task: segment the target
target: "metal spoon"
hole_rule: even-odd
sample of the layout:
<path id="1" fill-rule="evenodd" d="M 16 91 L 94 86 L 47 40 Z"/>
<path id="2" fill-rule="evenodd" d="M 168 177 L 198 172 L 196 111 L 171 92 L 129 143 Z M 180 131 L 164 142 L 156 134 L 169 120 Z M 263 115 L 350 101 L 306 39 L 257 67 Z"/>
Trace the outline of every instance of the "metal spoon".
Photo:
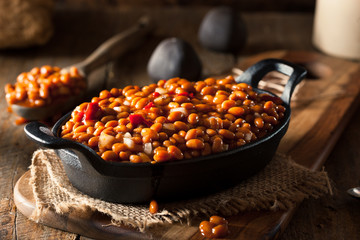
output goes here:
<path id="1" fill-rule="evenodd" d="M 144 36 L 149 33 L 152 28 L 152 25 L 148 17 L 142 17 L 135 25 L 124 31 L 112 37 L 99 46 L 91 55 L 81 62 L 62 69 L 61 71 L 68 71 L 73 66 L 77 68 L 82 76 L 86 78 L 92 71 L 110 61 L 115 59 L 125 52 L 138 46 L 143 39 L 144 41 Z M 58 113 L 62 113 L 69 110 L 83 98 L 86 90 L 83 93 L 75 96 L 70 96 L 69 98 L 56 101 L 50 105 L 39 107 L 28 107 L 17 104 L 11 104 L 12 111 L 18 115 L 28 120 L 44 120 Z"/>
<path id="2" fill-rule="evenodd" d="M 347 193 L 352 196 L 358 198 L 360 198 L 360 187 L 353 187 L 355 188 L 351 188 L 347 190 Z"/>

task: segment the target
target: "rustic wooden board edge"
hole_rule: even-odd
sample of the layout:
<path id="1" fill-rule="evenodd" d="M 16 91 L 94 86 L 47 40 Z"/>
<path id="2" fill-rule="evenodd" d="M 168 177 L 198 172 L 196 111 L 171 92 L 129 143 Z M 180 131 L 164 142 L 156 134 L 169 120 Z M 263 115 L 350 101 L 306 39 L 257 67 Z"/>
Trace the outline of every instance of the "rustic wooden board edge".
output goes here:
<path id="1" fill-rule="evenodd" d="M 122 235 L 126 240 L 130 237 L 136 238 L 142 238 L 147 237 L 145 233 L 138 232 L 125 227 L 117 227 L 112 225 L 109 217 L 98 212 L 89 211 L 84 219 L 84 212 L 81 212 L 81 216 L 76 212 L 72 212 L 68 214 L 58 214 L 52 209 L 46 209 L 37 221 L 37 222 L 60 230 L 80 234 L 80 235 L 98 239 L 121 239 Z M 29 169 L 18 180 L 14 188 L 14 201 L 16 206 L 21 213 L 29 219 L 33 220 L 31 217 L 34 212 L 36 207 L 32 188 L 29 182 L 30 176 L 31 174 Z M 101 232 L 101 235 L 98 233 Z"/>

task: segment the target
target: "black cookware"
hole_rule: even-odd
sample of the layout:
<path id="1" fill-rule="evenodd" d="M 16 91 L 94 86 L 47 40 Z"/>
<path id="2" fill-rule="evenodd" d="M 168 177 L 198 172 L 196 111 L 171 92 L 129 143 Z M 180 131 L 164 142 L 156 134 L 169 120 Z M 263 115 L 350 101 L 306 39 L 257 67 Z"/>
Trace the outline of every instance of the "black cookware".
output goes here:
<path id="1" fill-rule="evenodd" d="M 295 87 L 305 76 L 306 70 L 299 66 L 282 60 L 274 59 L 267 59 L 257 63 L 249 68 L 235 80 L 239 82 L 245 82 L 251 85 L 256 91 L 261 93 L 266 91 L 257 88 L 259 82 L 268 72 L 277 71 L 290 76 L 281 97 L 286 108 L 285 116 L 280 124 L 267 136 L 255 142 L 250 143 L 238 148 L 216 154 L 185 160 L 155 164 L 145 163 L 132 164 L 128 163 L 105 162 L 90 148 L 80 143 L 60 138 L 61 127 L 70 118 L 71 112 L 61 118 L 54 126 L 51 131 L 40 122 L 31 122 L 25 126 L 25 131 L 28 137 L 40 145 L 54 150 L 60 158 L 70 182 L 80 191 L 93 197 L 112 202 L 125 203 L 140 203 L 147 202 L 153 199 L 160 200 L 178 200 L 212 193 L 234 185 L 260 171 L 273 157 L 281 139 L 287 131 L 291 115 L 290 104 L 291 96 Z"/>

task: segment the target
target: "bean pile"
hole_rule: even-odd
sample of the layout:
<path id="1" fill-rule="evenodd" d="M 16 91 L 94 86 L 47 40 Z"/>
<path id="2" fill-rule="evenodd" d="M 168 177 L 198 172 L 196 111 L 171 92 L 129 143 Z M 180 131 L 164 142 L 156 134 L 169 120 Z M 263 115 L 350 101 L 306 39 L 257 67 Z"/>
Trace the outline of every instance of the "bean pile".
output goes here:
<path id="1" fill-rule="evenodd" d="M 222 79 L 207 78 L 203 81 L 192 82 L 179 78 L 174 78 L 167 80 L 161 80 L 156 84 L 151 84 L 141 88 L 137 86 L 128 86 L 122 89 L 101 90 L 99 97 L 93 97 L 90 103 L 86 102 L 76 107 L 69 120 L 62 127 L 61 137 L 82 143 L 95 150 L 105 161 L 128 162 L 137 163 L 148 162 L 152 163 L 186 159 L 217 153 L 238 147 L 261 138 L 268 134 L 280 121 L 284 116 L 285 109 L 280 98 L 267 94 L 254 92 L 252 87 L 244 83 L 236 83 L 232 75 Z"/>
<path id="2" fill-rule="evenodd" d="M 222 238 L 226 237 L 229 231 L 228 228 L 228 222 L 226 219 L 215 215 L 210 217 L 209 221 L 202 221 L 199 226 L 200 233 L 205 237 L 210 239 L 217 238 Z"/>
<path id="3" fill-rule="evenodd" d="M 17 104 L 29 107 L 40 107 L 49 105 L 58 99 L 65 98 L 70 96 L 77 95 L 86 87 L 86 80 L 79 74 L 78 69 L 74 67 L 70 68 L 69 72 L 62 72 L 60 68 L 46 65 L 39 68 L 40 67 L 35 67 L 28 72 L 21 73 L 17 78 L 15 85 L 9 84 L 5 86 L 6 99 L 9 104 Z"/>

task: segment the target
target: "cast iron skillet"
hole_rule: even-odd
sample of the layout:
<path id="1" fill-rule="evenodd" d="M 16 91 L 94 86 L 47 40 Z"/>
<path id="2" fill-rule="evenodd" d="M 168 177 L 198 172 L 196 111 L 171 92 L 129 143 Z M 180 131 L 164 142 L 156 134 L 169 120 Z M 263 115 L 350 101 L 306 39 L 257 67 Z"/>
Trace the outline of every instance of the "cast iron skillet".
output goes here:
<path id="1" fill-rule="evenodd" d="M 290 76 L 281 97 L 286 108 L 285 116 L 280 124 L 275 128 L 271 134 L 257 141 L 232 150 L 216 154 L 185 160 L 157 164 L 141 163 L 136 164 L 107 162 L 101 159 L 91 148 L 76 142 L 60 138 L 61 127 L 70 118 L 71 112 L 61 118 L 54 126 L 51 131 L 39 122 L 32 122 L 25 126 L 25 132 L 29 138 L 44 147 L 53 149 L 61 159 L 67 175 L 72 185 L 82 192 L 90 196 L 112 202 L 125 203 L 144 203 L 154 199 L 162 201 L 176 200 L 208 194 L 232 186 L 249 177 L 263 168 L 273 157 L 281 139 L 287 131 L 291 115 L 290 104 L 291 96 L 295 87 L 306 75 L 306 70 L 294 64 L 276 59 L 266 59 L 252 66 L 236 79 L 237 82 L 245 82 L 249 84 L 258 92 L 266 92 L 257 88 L 259 82 L 268 72 L 277 71 Z"/>

